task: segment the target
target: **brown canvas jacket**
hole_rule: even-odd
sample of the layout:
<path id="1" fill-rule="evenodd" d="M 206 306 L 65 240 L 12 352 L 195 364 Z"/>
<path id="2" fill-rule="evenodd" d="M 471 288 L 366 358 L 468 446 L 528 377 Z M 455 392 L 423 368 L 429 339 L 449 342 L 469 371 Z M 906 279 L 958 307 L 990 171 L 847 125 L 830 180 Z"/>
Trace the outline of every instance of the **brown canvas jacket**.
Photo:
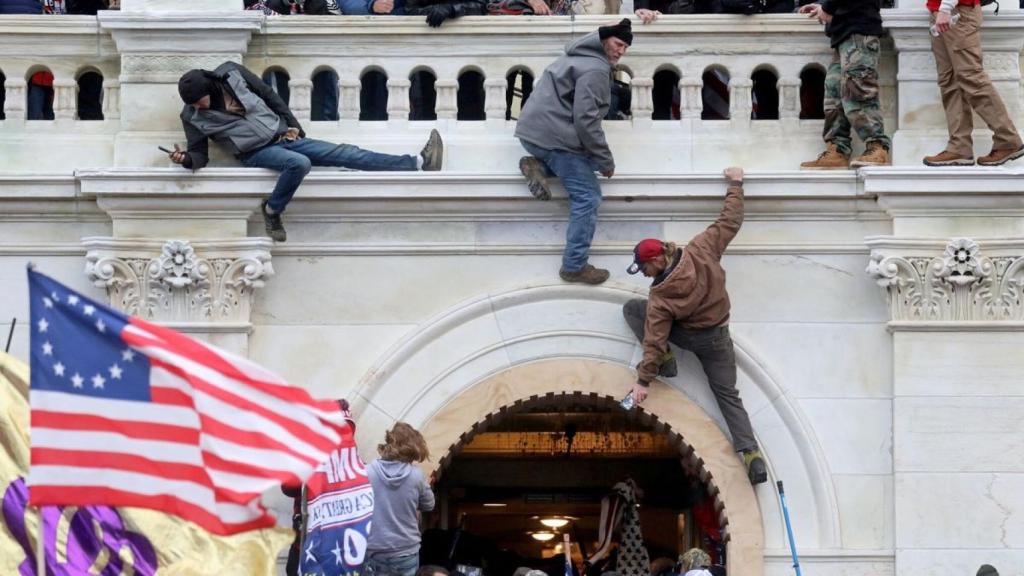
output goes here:
<path id="1" fill-rule="evenodd" d="M 704 329 L 728 324 L 730 306 L 724 269 L 720 266 L 720 259 L 726 248 L 739 231 L 744 217 L 744 201 L 742 185 L 729 185 L 723 209 L 717 220 L 704 231 L 693 238 L 682 251 L 680 261 L 665 279 L 650 288 L 643 342 L 644 355 L 637 367 L 639 384 L 646 385 L 657 376 L 661 361 L 668 348 L 668 338 L 674 323 L 686 329 Z"/>

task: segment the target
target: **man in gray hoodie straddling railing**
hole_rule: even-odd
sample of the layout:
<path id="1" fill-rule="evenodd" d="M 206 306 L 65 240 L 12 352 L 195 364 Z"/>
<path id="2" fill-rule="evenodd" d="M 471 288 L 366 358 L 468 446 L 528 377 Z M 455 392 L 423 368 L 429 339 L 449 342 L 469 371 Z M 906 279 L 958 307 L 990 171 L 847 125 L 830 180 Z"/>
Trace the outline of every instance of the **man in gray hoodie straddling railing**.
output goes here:
<path id="1" fill-rule="evenodd" d="M 610 179 L 614 174 L 615 164 L 601 125 L 609 107 L 612 71 L 633 40 L 630 21 L 624 18 L 619 24 L 603 27 L 567 45 L 566 53 L 546 68 L 522 110 L 515 133 L 530 156 L 521 157 L 520 170 L 527 180 L 531 193 L 540 200 L 551 199 L 545 178 L 552 173 L 561 179 L 570 199 L 570 216 L 560 274 L 564 281 L 599 284 L 608 279 L 609 271 L 588 264 L 590 246 L 595 231 L 601 192 L 595 171 Z"/>

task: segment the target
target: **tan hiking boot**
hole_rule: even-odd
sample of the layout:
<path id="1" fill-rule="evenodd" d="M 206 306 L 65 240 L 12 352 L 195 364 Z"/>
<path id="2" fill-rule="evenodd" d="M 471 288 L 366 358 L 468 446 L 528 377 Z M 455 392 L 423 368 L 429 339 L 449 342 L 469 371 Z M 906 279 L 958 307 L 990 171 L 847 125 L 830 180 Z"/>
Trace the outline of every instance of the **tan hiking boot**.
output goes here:
<path id="1" fill-rule="evenodd" d="M 566 282 L 582 283 L 596 285 L 603 283 L 609 278 L 610 274 L 608 270 L 597 268 L 587 263 L 581 270 L 573 272 L 560 270 L 559 275 Z"/>
<path id="2" fill-rule="evenodd" d="M 821 153 L 816 160 L 801 163 L 800 168 L 808 170 L 844 170 L 849 168 L 849 158 L 840 152 L 838 148 L 835 144 L 829 143 L 825 152 Z"/>
<path id="3" fill-rule="evenodd" d="M 937 155 L 927 156 L 923 159 L 923 163 L 928 166 L 938 167 L 943 166 L 972 166 L 975 162 L 973 157 L 964 157 L 954 153 L 945 150 Z"/>
<path id="4" fill-rule="evenodd" d="M 858 168 L 868 166 L 886 166 L 891 164 L 890 159 L 889 152 L 880 142 L 869 142 L 867 146 L 864 154 L 851 161 L 850 166 L 854 168 Z"/>
<path id="5" fill-rule="evenodd" d="M 1024 146 L 1017 149 L 1009 149 L 997 150 L 993 149 L 988 155 L 979 157 L 977 163 L 983 166 L 999 166 L 1007 162 L 1018 159 L 1024 155 Z"/>
<path id="6" fill-rule="evenodd" d="M 760 451 L 756 448 L 742 452 L 742 456 L 748 472 L 748 477 L 752 485 L 760 484 L 767 481 L 767 472 L 766 465 Z"/>
<path id="7" fill-rule="evenodd" d="M 544 167 L 539 159 L 532 156 L 523 156 L 519 162 L 520 173 L 526 178 L 529 190 L 535 198 L 546 201 L 551 199 L 551 191 L 547 184 L 546 173 Z"/>

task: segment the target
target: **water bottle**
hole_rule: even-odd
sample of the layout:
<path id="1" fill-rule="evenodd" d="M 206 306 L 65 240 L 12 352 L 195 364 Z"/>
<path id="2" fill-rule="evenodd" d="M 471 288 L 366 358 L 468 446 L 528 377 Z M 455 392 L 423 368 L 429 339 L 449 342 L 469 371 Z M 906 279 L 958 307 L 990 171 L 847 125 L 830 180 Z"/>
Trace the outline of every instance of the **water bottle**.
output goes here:
<path id="1" fill-rule="evenodd" d="M 956 13 L 952 15 L 950 22 L 950 27 L 955 26 L 960 19 L 960 13 Z M 930 34 L 934 37 L 939 37 L 940 33 L 934 24 L 929 27 Z"/>
<path id="2" fill-rule="evenodd" d="M 634 397 L 631 391 L 620 401 L 620 406 L 626 410 L 630 410 L 636 405 Z"/>

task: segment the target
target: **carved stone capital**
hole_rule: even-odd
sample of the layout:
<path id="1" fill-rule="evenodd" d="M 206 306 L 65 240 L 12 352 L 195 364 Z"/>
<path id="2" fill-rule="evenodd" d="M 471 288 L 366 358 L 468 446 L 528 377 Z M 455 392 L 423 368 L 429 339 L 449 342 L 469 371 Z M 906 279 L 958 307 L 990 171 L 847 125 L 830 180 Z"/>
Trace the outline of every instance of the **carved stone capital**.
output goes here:
<path id="1" fill-rule="evenodd" d="M 900 242 L 881 239 L 869 241 L 873 248 L 866 272 L 888 293 L 890 314 L 892 322 L 1024 322 L 1024 240 L 1014 241 L 998 240 L 986 243 L 985 251 L 978 242 L 968 238 L 954 238 L 946 243 L 942 251 L 934 242 L 921 240 Z"/>
<path id="2" fill-rule="evenodd" d="M 86 274 L 95 285 L 106 289 L 111 305 L 125 313 L 164 323 L 177 324 L 216 324 L 249 325 L 253 292 L 264 285 L 264 280 L 273 274 L 270 250 L 271 242 L 266 239 L 251 239 L 247 241 L 199 242 L 194 243 L 184 240 L 170 240 L 163 243 L 147 240 L 134 241 L 105 238 L 87 238 L 84 242 L 86 249 Z"/>

